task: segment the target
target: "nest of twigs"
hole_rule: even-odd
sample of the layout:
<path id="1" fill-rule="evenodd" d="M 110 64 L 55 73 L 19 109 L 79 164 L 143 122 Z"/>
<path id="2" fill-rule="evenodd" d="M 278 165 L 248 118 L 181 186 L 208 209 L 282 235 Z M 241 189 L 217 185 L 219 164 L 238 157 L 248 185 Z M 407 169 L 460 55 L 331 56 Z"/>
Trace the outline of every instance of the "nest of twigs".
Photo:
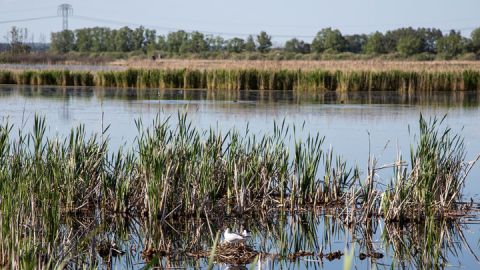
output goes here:
<path id="1" fill-rule="evenodd" d="M 119 248 L 116 244 L 116 243 L 110 241 L 104 240 L 105 241 L 101 241 L 99 245 L 97 247 L 97 251 L 99 255 L 103 258 L 106 258 L 111 256 L 115 257 L 121 255 L 123 255 L 125 252 L 119 249 Z"/>
<path id="2" fill-rule="evenodd" d="M 141 254 L 142 258 L 147 262 L 150 262 L 155 256 L 162 257 L 163 257 L 171 255 L 173 254 L 165 250 L 157 249 L 150 247 L 148 247 L 143 250 Z"/>
<path id="3" fill-rule="evenodd" d="M 243 264 L 248 264 L 252 262 L 259 253 L 259 252 L 255 251 L 252 247 L 243 243 L 223 243 L 216 247 L 215 254 L 215 261 L 223 263 L 238 265 Z"/>

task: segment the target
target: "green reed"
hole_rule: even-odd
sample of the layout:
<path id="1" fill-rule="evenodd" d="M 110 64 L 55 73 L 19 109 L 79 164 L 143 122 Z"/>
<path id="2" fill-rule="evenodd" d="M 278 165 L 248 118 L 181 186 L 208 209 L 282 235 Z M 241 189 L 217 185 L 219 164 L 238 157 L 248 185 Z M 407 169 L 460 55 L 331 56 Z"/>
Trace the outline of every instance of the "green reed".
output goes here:
<path id="1" fill-rule="evenodd" d="M 435 118 L 428 121 L 420 116 L 419 125 L 420 131 L 417 146 L 411 146 L 410 163 L 411 167 L 410 171 L 400 156 L 394 166 L 394 179 L 382 195 L 381 202 L 381 210 L 387 220 L 398 221 L 409 219 L 419 219 L 423 216 L 448 216 L 449 211 L 457 208 L 457 203 L 461 200 L 463 188 L 469 172 L 479 158 L 471 162 L 465 162 L 466 154 L 465 144 L 462 137 L 455 133 L 449 128 L 439 129 L 445 118 L 439 119 Z"/>
<path id="2" fill-rule="evenodd" d="M 416 147 L 412 147 L 410 170 L 401 158 L 392 165 L 395 174 L 387 189 L 380 189 L 376 183 L 377 166 L 374 158 L 370 159 L 365 181 L 361 181 L 358 167 L 352 170 L 341 157 L 334 156 L 333 150 L 323 148 L 324 138 L 317 134 L 308 136 L 303 141 L 297 137 L 295 125 L 292 129 L 284 123 L 275 123 L 271 134 L 259 135 L 251 134 L 248 128 L 242 133 L 234 129 L 223 133 L 213 129 L 200 130 L 193 126 L 186 114 L 179 114 L 175 124 L 168 118 L 159 118 L 146 128 L 140 120 L 136 122 L 139 134 L 133 149 L 113 151 L 108 148 L 107 129 L 100 135 L 87 136 L 83 126 L 76 127 L 64 138 L 45 136 L 47 127 L 45 118 L 35 117 L 32 131 L 25 135 L 20 129 L 17 135 L 11 136 L 13 128 L 10 124 L 0 125 L 0 257 L 2 266 L 26 268 L 50 268 L 54 265 L 68 260 L 76 253 L 88 254 L 88 244 L 81 244 L 81 237 L 92 238 L 73 229 L 63 227 L 64 220 L 71 216 L 85 216 L 95 221 L 99 216 L 108 218 L 118 213 L 134 216 L 145 216 L 149 228 L 154 224 L 189 216 L 219 218 L 225 214 L 242 215 L 280 207 L 289 210 L 314 209 L 318 206 L 340 206 L 346 223 L 355 224 L 359 215 L 367 224 L 372 217 L 381 216 L 388 222 L 417 220 L 420 215 L 433 219 L 447 217 L 450 210 L 456 210 L 467 175 L 474 163 L 465 163 L 465 148 L 463 139 L 448 129 L 438 129 L 443 120 L 427 121 L 420 116 L 420 131 Z M 303 245 L 302 240 L 291 242 L 280 234 L 287 251 Z M 316 246 L 316 235 L 310 230 L 309 244 Z M 71 234 L 78 235 L 72 248 Z M 289 139 L 295 146 L 289 149 Z M 310 228 L 298 228 L 304 232 Z"/>
<path id="3" fill-rule="evenodd" d="M 399 207 L 406 213 L 417 208 L 421 211 L 438 214 L 440 209 L 451 209 L 461 198 L 461 191 L 472 164 L 466 164 L 464 141 L 447 128 L 442 134 L 437 127 L 441 121 L 434 120 L 429 124 L 421 117 L 418 147 L 412 148 L 411 161 L 412 170 L 408 171 L 401 157 L 394 167 L 395 179 L 384 192 L 375 186 L 376 164 L 371 158 L 365 181 L 361 183 L 358 168 L 349 168 L 344 160 L 323 146 L 324 138 L 319 135 L 307 136 L 305 141 L 297 139 L 296 128 L 293 128 L 294 149 L 291 157 L 288 142 L 291 129 L 284 123 L 274 124 L 273 132 L 259 137 L 247 129 L 243 135 L 233 129 L 224 134 L 215 130 L 200 130 L 194 127 L 185 114 L 178 114 L 178 123 L 171 127 L 169 118 L 162 120 L 158 118 L 146 129 L 141 121 L 137 121 L 139 135 L 136 140 L 137 144 L 132 150 L 119 149 L 116 153 L 109 154 L 108 140 L 99 140 L 97 135 L 87 137 L 82 125 L 75 129 L 65 139 L 44 137 L 46 126 L 44 119 L 35 117 L 33 132 L 25 136 L 21 132 L 15 140 L 10 139 L 11 126 L 3 126 L 0 134 L 2 170 L 12 178 L 8 185 L 27 186 L 26 193 L 41 199 L 48 194 L 53 196 L 47 200 L 57 200 L 58 212 L 76 212 L 99 205 L 102 210 L 122 213 L 145 211 L 152 216 L 160 216 L 164 219 L 172 214 L 201 214 L 205 209 L 209 211 L 223 205 L 235 212 L 250 211 L 260 205 L 265 208 L 275 205 L 295 207 L 308 205 L 343 204 L 353 193 L 355 201 L 373 208 L 368 211 L 369 215 L 381 208 L 385 215 L 394 219 L 399 217 L 399 213 L 393 215 L 389 210 Z M 25 173 L 32 182 L 21 180 Z M 32 198 L 30 203 L 35 203 L 36 198 Z M 42 188 L 49 189 L 46 194 Z M 357 180 L 361 185 L 356 187 Z"/>
<path id="4" fill-rule="evenodd" d="M 207 70 L 195 69 L 132 69 L 117 71 L 99 71 L 95 72 L 58 70 L 34 70 L 16 71 L 0 70 L 0 84 L 49 85 L 74 86 L 125 87 L 150 88 L 172 88 L 226 90 L 271 90 L 338 91 L 447 91 L 480 90 L 480 71 L 475 70 L 453 71 L 415 71 L 393 70 L 385 71 L 363 70 L 353 70 L 349 71 L 273 69 L 257 69 L 220 68 Z"/>

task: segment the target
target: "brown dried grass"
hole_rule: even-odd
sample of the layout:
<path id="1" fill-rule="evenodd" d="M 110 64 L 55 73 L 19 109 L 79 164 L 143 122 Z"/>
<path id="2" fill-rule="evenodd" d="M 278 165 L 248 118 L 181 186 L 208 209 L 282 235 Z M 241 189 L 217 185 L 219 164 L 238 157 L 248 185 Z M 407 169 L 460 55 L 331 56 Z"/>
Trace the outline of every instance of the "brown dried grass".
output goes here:
<path id="1" fill-rule="evenodd" d="M 388 71 L 392 70 L 413 71 L 451 71 L 480 70 L 480 61 L 396 61 L 374 60 L 346 60 L 324 61 L 302 60 L 287 60 L 283 61 L 265 60 L 210 60 L 188 59 L 163 59 L 155 61 L 147 60 L 120 60 L 109 63 L 109 66 L 135 68 L 183 69 L 184 68 L 195 70 L 226 69 L 255 69 L 268 70 L 272 69 L 277 70 L 283 69 L 294 70 L 313 70 L 318 69 L 325 70 L 356 71 L 360 70 L 365 71 Z"/>

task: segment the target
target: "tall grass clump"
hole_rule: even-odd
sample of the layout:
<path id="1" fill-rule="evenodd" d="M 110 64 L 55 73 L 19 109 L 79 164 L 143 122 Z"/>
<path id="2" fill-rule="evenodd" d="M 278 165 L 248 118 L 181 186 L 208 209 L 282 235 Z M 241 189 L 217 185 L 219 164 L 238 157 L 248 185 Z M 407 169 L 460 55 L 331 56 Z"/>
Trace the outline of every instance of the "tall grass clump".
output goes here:
<path id="1" fill-rule="evenodd" d="M 1 264 L 6 267 L 23 269 L 27 268 L 44 269 L 57 268 L 62 263 L 85 252 L 87 247 L 81 242 L 89 237 L 73 227 L 62 226 L 69 215 L 94 216 L 98 210 L 111 213 L 128 211 L 136 201 L 131 194 L 137 185 L 131 155 L 125 153 L 108 159 L 107 141 L 100 141 L 95 135 L 87 137 L 83 126 L 73 129 L 66 138 L 45 138 L 46 123 L 44 118 L 35 117 L 32 131 L 26 135 L 21 132 L 14 138 L 10 136 L 12 126 L 6 124 L 0 127 L 0 183 L 1 208 L 0 223 L 2 227 L 0 234 L 0 246 Z"/>
<path id="2" fill-rule="evenodd" d="M 2 265 L 14 268 L 45 268 L 52 267 L 51 262 L 61 262 L 68 255 L 61 250 L 67 246 L 64 235 L 72 232 L 60 231 L 61 214 L 64 209 L 81 208 L 84 198 L 89 199 L 87 195 L 89 191 L 82 183 L 82 178 L 91 176 L 90 172 L 72 171 L 66 173 L 63 166 L 67 165 L 74 166 L 79 165 L 74 159 L 68 162 L 64 159 L 66 154 L 58 142 L 54 140 L 50 141 L 44 137 L 46 128 L 45 119 L 35 118 L 33 131 L 26 136 L 20 132 L 17 139 L 12 143 L 9 135 L 11 128 L 8 124 L 0 128 L 2 162 L 0 172 L 0 192 L 2 199 L 2 212 L 0 221 L 2 225 L 1 235 Z M 96 166 L 87 168 L 95 170 Z M 73 174 L 79 172 L 79 177 Z M 79 196 L 81 192 L 86 192 Z"/>
<path id="3" fill-rule="evenodd" d="M 382 199 L 383 211 L 386 219 L 398 221 L 412 219 L 417 219 L 427 216 L 448 216 L 449 212 L 456 209 L 462 197 L 462 191 L 468 174 L 478 159 L 471 162 L 465 162 L 466 156 L 465 144 L 462 137 L 453 133 L 451 128 L 439 129 L 445 118 L 439 119 L 435 118 L 427 121 L 420 115 L 418 145 L 412 146 L 410 158 L 411 170 L 407 170 L 401 157 L 394 167 L 394 181 L 384 194 Z"/>
<path id="4" fill-rule="evenodd" d="M 286 90 L 321 91 L 445 91 L 480 90 L 480 71 L 474 70 L 452 71 L 384 70 L 337 70 L 265 69 L 247 68 L 249 69 L 229 68 L 207 69 L 132 69 L 112 71 L 100 71 L 92 72 L 57 70 L 0 71 L 0 83 L 7 84 L 82 86 L 155 88 L 172 88 L 226 90 Z"/>

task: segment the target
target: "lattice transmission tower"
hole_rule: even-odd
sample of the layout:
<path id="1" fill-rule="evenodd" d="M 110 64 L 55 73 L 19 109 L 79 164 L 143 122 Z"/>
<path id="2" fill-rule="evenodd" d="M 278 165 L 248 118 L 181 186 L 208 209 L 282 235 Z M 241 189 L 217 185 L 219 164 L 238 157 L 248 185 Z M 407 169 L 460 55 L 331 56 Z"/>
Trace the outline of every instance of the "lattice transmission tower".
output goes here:
<path id="1" fill-rule="evenodd" d="M 71 15 L 73 15 L 73 9 L 72 5 L 68 4 L 62 4 L 58 6 L 57 13 L 60 17 L 61 15 L 63 19 L 63 30 L 68 30 L 68 17 Z"/>

